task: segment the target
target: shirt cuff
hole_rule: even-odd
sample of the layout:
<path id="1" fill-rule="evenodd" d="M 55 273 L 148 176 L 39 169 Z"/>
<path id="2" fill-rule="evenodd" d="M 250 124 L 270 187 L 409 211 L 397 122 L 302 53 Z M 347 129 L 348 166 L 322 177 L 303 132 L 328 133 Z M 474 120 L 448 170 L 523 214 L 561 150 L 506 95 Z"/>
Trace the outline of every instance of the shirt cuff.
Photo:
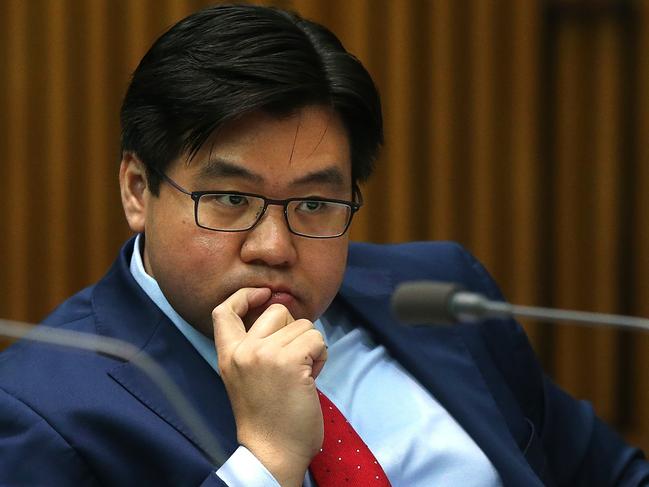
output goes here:
<path id="1" fill-rule="evenodd" d="M 216 471 L 216 475 L 230 487 L 280 487 L 279 484 L 261 462 L 244 446 L 239 446 L 236 450 L 220 468 Z"/>

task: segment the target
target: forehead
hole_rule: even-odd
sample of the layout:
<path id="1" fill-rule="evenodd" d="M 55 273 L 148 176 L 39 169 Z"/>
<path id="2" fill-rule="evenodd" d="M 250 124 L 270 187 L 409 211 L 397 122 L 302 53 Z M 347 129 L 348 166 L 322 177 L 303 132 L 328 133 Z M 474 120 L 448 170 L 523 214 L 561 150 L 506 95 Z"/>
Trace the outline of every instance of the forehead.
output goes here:
<path id="1" fill-rule="evenodd" d="M 339 116 L 333 110 L 320 106 L 308 106 L 286 116 L 279 117 L 263 112 L 256 112 L 224 125 L 217 130 L 199 152 L 185 165 L 195 182 L 213 183 L 222 180 L 230 181 L 239 179 L 265 187 L 280 186 L 298 182 L 337 184 L 348 189 L 351 184 L 351 159 L 348 135 Z"/>

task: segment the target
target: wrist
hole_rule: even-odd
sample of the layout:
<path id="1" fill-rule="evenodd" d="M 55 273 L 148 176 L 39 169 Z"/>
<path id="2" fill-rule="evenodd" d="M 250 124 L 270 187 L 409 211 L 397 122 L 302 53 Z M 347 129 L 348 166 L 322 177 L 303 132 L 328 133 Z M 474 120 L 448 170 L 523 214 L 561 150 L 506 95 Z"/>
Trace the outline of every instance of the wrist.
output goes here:
<path id="1" fill-rule="evenodd" d="M 272 445 L 267 445 L 262 442 L 247 442 L 241 441 L 240 444 L 246 447 L 263 465 L 272 475 L 279 484 L 283 487 L 299 487 L 303 485 L 304 479 L 311 460 L 312 456 L 290 451 L 290 449 L 283 448 Z"/>

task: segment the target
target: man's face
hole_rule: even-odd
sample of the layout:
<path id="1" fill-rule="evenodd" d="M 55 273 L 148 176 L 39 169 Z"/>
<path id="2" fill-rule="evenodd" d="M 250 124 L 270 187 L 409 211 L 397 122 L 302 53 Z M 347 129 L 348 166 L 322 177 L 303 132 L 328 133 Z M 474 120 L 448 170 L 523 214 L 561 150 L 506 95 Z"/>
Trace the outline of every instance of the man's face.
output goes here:
<path id="1" fill-rule="evenodd" d="M 290 233 L 281 206 L 269 206 L 261 221 L 249 231 L 232 233 L 211 231 L 198 227 L 194 219 L 194 200 L 163 181 L 158 197 L 153 196 L 146 188 L 142 190 L 140 215 L 132 218 L 125 202 L 127 217 L 133 230 L 145 232 L 144 262 L 147 272 L 156 279 L 168 301 L 182 317 L 208 335 L 212 332 L 211 310 L 241 287 L 267 287 L 273 291 L 270 301 L 251 312 L 245 320 L 247 327 L 273 302 L 284 304 L 295 318 L 314 320 L 329 306 L 341 283 L 346 263 L 348 236 L 330 239 L 305 238 Z M 273 199 L 314 196 L 351 201 L 352 193 L 350 148 L 347 134 L 339 117 L 325 107 L 305 107 L 292 116 L 279 119 L 264 113 L 251 114 L 219 129 L 201 151 L 188 164 L 186 156 L 172 163 L 166 173 L 174 181 L 189 191 L 226 190 L 260 194 Z M 141 166 L 137 160 L 122 163 L 122 174 L 129 163 Z M 121 175 L 122 193 L 127 182 L 129 178 Z"/>

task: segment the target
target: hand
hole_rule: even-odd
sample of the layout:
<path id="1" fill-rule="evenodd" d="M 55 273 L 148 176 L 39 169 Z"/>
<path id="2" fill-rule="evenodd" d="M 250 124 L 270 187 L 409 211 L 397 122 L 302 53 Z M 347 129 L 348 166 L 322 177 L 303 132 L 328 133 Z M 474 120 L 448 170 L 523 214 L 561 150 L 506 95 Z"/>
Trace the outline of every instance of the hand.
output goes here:
<path id="1" fill-rule="evenodd" d="M 246 332 L 243 319 L 251 309 L 260 306 L 270 298 L 270 290 L 265 288 L 243 288 L 236 292 L 213 310 L 214 336 L 221 374 L 234 412 L 239 443 L 247 447 L 266 467 L 281 485 L 301 485 L 310 461 L 319 450 L 323 440 L 323 420 L 314 380 L 323 367 L 327 357 L 327 350 L 322 336 L 307 319 L 294 320 L 287 308 L 278 304 L 270 305 Z"/>

